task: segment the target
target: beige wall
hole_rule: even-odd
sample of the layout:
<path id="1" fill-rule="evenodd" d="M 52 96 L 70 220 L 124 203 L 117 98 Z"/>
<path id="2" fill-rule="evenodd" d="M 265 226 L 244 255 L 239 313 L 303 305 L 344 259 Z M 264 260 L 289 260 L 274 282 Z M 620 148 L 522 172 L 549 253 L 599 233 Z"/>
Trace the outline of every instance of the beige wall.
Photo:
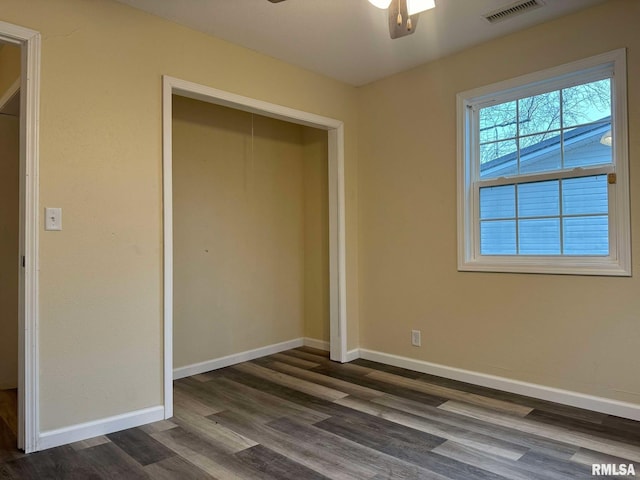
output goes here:
<path id="1" fill-rule="evenodd" d="M 181 367 L 272 344 L 302 337 L 307 328 L 321 336 L 330 319 L 321 316 L 328 311 L 328 284 L 324 287 L 322 274 L 328 267 L 328 257 L 322 256 L 320 246 L 328 235 L 328 225 L 320 221 L 320 212 L 328 212 L 319 203 L 321 194 L 326 192 L 327 149 L 322 160 L 316 153 L 323 153 L 322 137 L 326 146 L 327 133 L 286 122 L 181 97 L 175 96 L 173 132 L 174 268 L 174 367 Z M 318 260 L 326 262 L 326 269 L 316 264 Z"/>
<path id="2" fill-rule="evenodd" d="M 349 349 L 358 345 L 356 202 L 357 132 L 356 91 L 351 87 L 108 0 L 0 0 L 0 19 L 33 29 L 42 33 L 40 136 L 40 207 L 63 207 L 63 232 L 40 232 L 40 382 L 41 430 L 49 430 L 162 404 L 162 236 L 161 75 L 166 74 L 250 97 L 345 121 L 346 150 L 348 281 L 352 296 L 348 299 Z"/>
<path id="3" fill-rule="evenodd" d="M 20 76 L 21 62 L 21 48 L 15 45 L 3 44 L 0 43 L 0 96 L 2 96 L 14 83 Z"/>
<path id="4" fill-rule="evenodd" d="M 64 231 L 40 233 L 40 382 L 41 430 L 49 430 L 161 404 L 162 400 L 162 255 L 161 74 L 166 74 L 258 99 L 345 121 L 347 226 L 348 348 L 363 347 L 639 403 L 634 351 L 639 339 L 640 285 L 636 277 L 626 279 L 465 273 L 456 273 L 455 176 L 455 94 L 460 91 L 624 46 L 629 47 L 629 104 L 632 199 L 637 197 L 640 181 L 634 176 L 640 147 L 637 132 L 640 127 L 640 45 L 634 20 L 640 15 L 638 2 L 619 0 L 500 39 L 363 88 L 360 92 L 343 84 L 107 0 L 0 0 L 0 19 L 42 32 L 42 81 L 40 119 L 40 205 L 64 208 Z M 639 211 L 633 208 L 634 269 L 638 268 Z M 409 328 L 423 329 L 423 348 L 409 348 Z"/>
<path id="5" fill-rule="evenodd" d="M 360 227 L 359 231 L 361 347 L 466 369 L 640 404 L 640 378 L 637 371 L 640 336 L 640 243 L 640 209 L 635 208 L 640 191 L 640 38 L 637 21 L 640 17 L 640 1 L 616 0 L 482 45 L 362 88 L 360 99 L 359 176 Z M 628 47 L 628 87 L 634 277 L 628 278 L 467 273 L 456 272 L 456 93 L 622 47 Z M 410 329 L 422 329 L 422 348 L 410 347 Z"/>
<path id="6" fill-rule="evenodd" d="M 304 160 L 303 165 L 304 197 L 304 244 L 305 258 L 304 281 L 304 337 L 330 342 L 329 282 L 329 235 L 328 188 L 328 137 L 326 131 L 303 127 L 303 150 Z"/>
<path id="7" fill-rule="evenodd" d="M 18 224 L 19 210 L 18 176 L 19 170 L 19 119 L 15 117 L 0 115 L 0 389 L 17 388 L 18 364 L 18 245 L 19 228 Z"/>

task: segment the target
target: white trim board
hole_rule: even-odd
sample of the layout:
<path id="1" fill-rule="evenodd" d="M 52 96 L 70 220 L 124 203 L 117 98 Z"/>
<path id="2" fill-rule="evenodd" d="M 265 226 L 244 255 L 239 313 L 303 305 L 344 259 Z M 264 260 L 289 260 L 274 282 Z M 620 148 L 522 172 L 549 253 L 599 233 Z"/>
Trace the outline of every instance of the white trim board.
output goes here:
<path id="1" fill-rule="evenodd" d="M 243 96 L 168 76 L 163 76 L 163 230 L 164 330 L 164 377 L 163 381 L 165 418 L 170 418 L 173 414 L 173 225 L 172 154 L 172 95 L 178 95 L 274 118 L 327 131 L 328 138 L 329 226 L 330 336 L 330 359 L 342 362 L 347 361 L 346 220 L 344 150 L 344 125 L 342 121 Z"/>
<path id="2" fill-rule="evenodd" d="M 277 353 L 302 346 L 306 344 L 303 338 L 295 339 L 250 350 L 210 360 L 173 369 L 173 379 L 175 380 L 191 376 L 222 368 Z"/>
<path id="3" fill-rule="evenodd" d="M 580 408 L 617 416 L 640 421 L 640 404 L 629 403 L 541 385 L 506 378 L 442 365 L 366 349 L 360 349 L 360 358 L 407 369 L 481 386 L 500 390 Z"/>
<path id="4" fill-rule="evenodd" d="M 360 353 L 360 349 L 356 348 L 351 350 L 347 352 L 346 358 L 346 362 L 350 362 L 355 360 L 359 358 L 362 358 Z"/>
<path id="5" fill-rule="evenodd" d="M 29 453 L 38 450 L 39 430 L 39 343 L 38 339 L 39 323 L 39 284 L 38 280 L 39 262 L 39 115 L 41 36 L 39 32 L 23 27 L 0 21 L 0 41 L 21 47 L 20 110 L 20 174 L 19 257 L 25 256 L 25 266 L 19 270 L 19 300 L 18 339 L 19 345 L 18 364 L 18 447 Z"/>
<path id="6" fill-rule="evenodd" d="M 304 346 L 321 350 L 326 351 L 330 351 L 330 342 L 316 339 L 308 337 L 303 337 Z"/>
<path id="7" fill-rule="evenodd" d="M 42 450 L 68 444 L 74 442 L 80 441 L 99 436 L 104 435 L 154 422 L 159 421 L 164 419 L 164 408 L 161 406 L 156 406 L 102 419 L 44 432 L 40 435 L 38 449 Z"/>
<path id="8" fill-rule="evenodd" d="M 314 348 L 325 351 L 329 351 L 330 347 L 329 342 L 307 337 L 303 337 L 242 352 L 237 353 L 214 359 L 173 369 L 173 379 L 175 380 L 191 376 L 226 367 L 281 352 L 303 346 Z M 348 351 L 346 361 L 350 361 L 359 357 L 350 358 L 354 351 Z"/>
<path id="9" fill-rule="evenodd" d="M 18 78 L 2 95 L 0 98 L 0 110 L 3 110 L 6 106 L 15 96 L 19 92 L 21 84 L 21 78 Z"/>

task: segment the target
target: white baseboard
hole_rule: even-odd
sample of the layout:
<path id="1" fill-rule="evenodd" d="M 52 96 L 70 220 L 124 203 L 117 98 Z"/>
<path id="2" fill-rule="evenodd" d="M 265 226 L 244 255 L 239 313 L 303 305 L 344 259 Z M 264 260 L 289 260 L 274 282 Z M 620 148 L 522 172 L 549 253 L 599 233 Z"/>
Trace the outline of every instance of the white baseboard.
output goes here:
<path id="1" fill-rule="evenodd" d="M 304 346 L 313 348 L 325 351 L 330 351 L 330 343 L 327 341 L 320 340 L 307 337 L 305 337 L 304 339 L 303 337 Z"/>
<path id="2" fill-rule="evenodd" d="M 325 351 L 330 351 L 330 342 L 306 337 L 302 340 L 304 340 L 304 346 L 310 347 Z M 345 362 L 350 362 L 356 359 L 360 358 L 360 352 L 357 348 L 347 352 Z"/>
<path id="3" fill-rule="evenodd" d="M 350 362 L 357 359 L 362 357 L 361 356 L 360 349 L 356 348 L 347 352 L 346 357 L 346 362 Z"/>
<path id="4" fill-rule="evenodd" d="M 250 350 L 186 366 L 173 369 L 173 379 L 175 380 L 202 373 L 222 368 L 287 350 L 303 346 L 305 341 L 302 337 L 295 339 Z"/>
<path id="5" fill-rule="evenodd" d="M 43 450 L 91 438 L 116 432 L 122 430 L 136 427 L 164 419 L 164 406 L 156 406 L 98 420 L 70 426 L 59 429 L 42 432 L 39 436 L 38 444 L 36 450 Z"/>
<path id="6" fill-rule="evenodd" d="M 442 365 L 366 349 L 360 349 L 360 358 L 421 372 L 468 383 L 545 400 L 576 407 L 635 420 L 640 420 L 640 404 L 629 403 L 541 385 L 506 378 Z"/>

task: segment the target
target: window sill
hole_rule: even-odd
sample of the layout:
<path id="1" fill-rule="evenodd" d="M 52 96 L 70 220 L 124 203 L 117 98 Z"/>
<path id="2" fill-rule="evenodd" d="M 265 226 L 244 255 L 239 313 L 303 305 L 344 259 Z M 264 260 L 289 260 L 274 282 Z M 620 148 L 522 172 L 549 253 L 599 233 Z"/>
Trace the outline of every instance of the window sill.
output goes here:
<path id="1" fill-rule="evenodd" d="M 618 260 L 607 257 L 596 257 L 592 258 L 578 257 L 574 258 L 562 257 L 557 258 L 549 257 L 522 257 L 518 258 L 499 256 L 495 256 L 458 262 L 458 271 L 481 272 L 510 273 L 545 274 L 570 275 L 605 276 L 616 276 L 631 277 L 631 267 Z"/>

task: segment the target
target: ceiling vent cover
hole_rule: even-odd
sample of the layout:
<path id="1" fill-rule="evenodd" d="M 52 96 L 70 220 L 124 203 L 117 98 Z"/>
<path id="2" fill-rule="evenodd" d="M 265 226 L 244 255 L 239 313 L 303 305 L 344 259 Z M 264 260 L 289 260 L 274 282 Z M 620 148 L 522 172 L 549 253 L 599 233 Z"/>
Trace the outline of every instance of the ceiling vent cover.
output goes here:
<path id="1" fill-rule="evenodd" d="M 486 20 L 491 23 L 496 23 L 530 11 L 541 7 L 545 4 L 543 0 L 522 0 L 483 15 Z"/>

